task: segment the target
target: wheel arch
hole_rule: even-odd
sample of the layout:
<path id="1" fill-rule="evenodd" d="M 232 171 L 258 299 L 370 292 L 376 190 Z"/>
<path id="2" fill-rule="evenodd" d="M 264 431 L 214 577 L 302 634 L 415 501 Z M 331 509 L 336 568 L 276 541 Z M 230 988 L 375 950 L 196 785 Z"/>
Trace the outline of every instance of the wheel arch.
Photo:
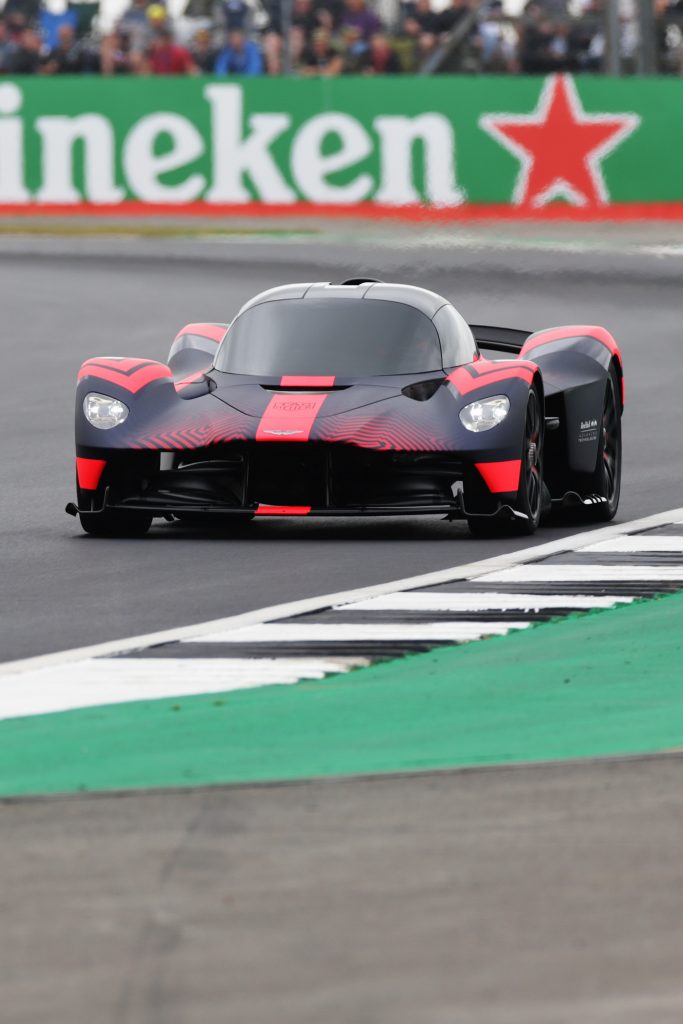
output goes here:
<path id="1" fill-rule="evenodd" d="M 625 405 L 625 380 L 621 352 L 614 354 L 610 362 L 608 373 L 613 367 L 616 375 L 619 389 L 620 413 L 623 416 Z"/>

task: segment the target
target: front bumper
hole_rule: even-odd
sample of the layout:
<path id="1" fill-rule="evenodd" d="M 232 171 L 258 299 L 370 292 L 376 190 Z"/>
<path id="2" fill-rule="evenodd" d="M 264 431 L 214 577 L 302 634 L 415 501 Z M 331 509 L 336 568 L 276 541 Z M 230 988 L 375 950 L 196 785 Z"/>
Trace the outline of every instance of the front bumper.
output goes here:
<path id="1" fill-rule="evenodd" d="M 78 504 L 68 511 L 94 513 L 107 511 L 138 512 L 158 517 L 209 516 L 281 516 L 285 515 L 344 516 L 439 515 L 457 519 L 471 514 L 465 507 L 469 480 L 477 489 L 477 513 L 486 515 L 513 514 L 509 506 L 515 494 L 495 493 L 483 507 L 480 498 L 483 480 L 475 465 L 453 453 L 374 451 L 341 444 L 296 444 L 241 442 L 188 451 L 162 452 L 79 450 Z"/>

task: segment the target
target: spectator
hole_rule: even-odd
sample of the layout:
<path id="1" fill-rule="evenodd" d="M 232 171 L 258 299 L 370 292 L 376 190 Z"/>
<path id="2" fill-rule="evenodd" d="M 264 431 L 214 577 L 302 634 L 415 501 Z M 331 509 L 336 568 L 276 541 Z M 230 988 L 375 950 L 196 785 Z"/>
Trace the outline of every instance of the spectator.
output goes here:
<path id="1" fill-rule="evenodd" d="M 513 73 L 518 71 L 518 50 L 519 38 L 515 29 L 505 18 L 501 0 L 493 0 L 484 18 L 479 24 L 477 34 L 477 43 L 479 50 L 480 70 L 490 72 L 504 72 Z"/>
<path id="2" fill-rule="evenodd" d="M 320 26 L 319 20 L 313 4 L 313 0 L 294 0 L 292 10 L 292 25 L 302 29 L 306 39 L 310 39 L 315 29 Z"/>
<path id="3" fill-rule="evenodd" d="M 145 73 L 156 75 L 180 75 L 197 74 L 197 69 L 188 49 L 174 42 L 173 35 L 170 29 L 165 25 L 156 31 L 147 52 L 142 66 Z"/>
<path id="4" fill-rule="evenodd" d="M 146 15 L 150 28 L 149 42 L 151 42 L 155 35 L 163 28 L 168 28 L 173 36 L 173 31 L 170 24 L 167 10 L 163 3 L 154 2 L 156 3 L 150 3 L 146 10 Z"/>
<path id="5" fill-rule="evenodd" d="M 605 44 L 605 35 L 603 29 L 604 19 L 589 18 L 571 22 L 569 38 L 569 45 L 573 64 L 578 71 L 597 72 L 601 70 L 604 58 Z"/>
<path id="6" fill-rule="evenodd" d="M 41 63 L 41 51 L 42 43 L 37 33 L 32 29 L 24 27 L 20 34 L 12 40 L 12 44 L 5 58 L 4 67 L 5 72 L 10 75 L 36 74 L 40 71 Z"/>
<path id="7" fill-rule="evenodd" d="M 344 69 L 345 73 L 355 74 L 359 72 L 364 63 L 366 57 L 369 50 L 369 43 L 364 39 L 358 26 L 348 24 L 343 28 L 342 37 L 344 60 Z"/>
<path id="8" fill-rule="evenodd" d="M 192 58 L 197 69 L 202 73 L 207 74 L 212 74 L 216 59 L 216 51 L 213 45 L 211 33 L 209 29 L 205 28 L 200 28 L 195 33 L 190 50 Z"/>
<path id="9" fill-rule="evenodd" d="M 227 32 L 238 31 L 246 32 L 248 28 L 248 23 L 249 7 L 245 0 L 225 0 L 222 6 L 225 28 Z"/>
<path id="10" fill-rule="evenodd" d="M 132 47 L 130 34 L 120 25 L 115 31 L 103 39 L 101 47 L 101 73 L 107 75 L 120 75 L 137 73 L 140 69 L 140 56 L 136 54 Z"/>
<path id="11" fill-rule="evenodd" d="M 527 18 L 523 28 L 520 55 L 522 70 L 530 74 L 545 74 L 571 70 L 574 64 L 569 47 L 569 28 L 567 24 L 557 24 L 545 16 L 541 7 L 535 1 L 526 7 Z"/>
<path id="12" fill-rule="evenodd" d="M 419 23 L 414 16 L 410 15 L 404 21 L 401 32 L 395 41 L 395 49 L 403 70 L 409 73 L 417 71 L 423 62 L 432 52 L 436 46 L 437 36 L 432 32 L 423 32 Z"/>
<path id="13" fill-rule="evenodd" d="M 554 22 L 561 20 L 566 20 L 568 16 L 568 7 L 567 0 L 536 0 L 539 6 L 548 19 Z"/>
<path id="14" fill-rule="evenodd" d="M 661 73 L 678 75 L 683 73 L 683 0 L 657 0 L 655 11 L 657 37 L 658 69 Z"/>
<path id="15" fill-rule="evenodd" d="M 423 33 L 431 33 L 436 34 L 439 30 L 439 15 L 432 10 L 431 4 L 431 0 L 418 0 L 410 16 L 416 21 Z"/>
<path id="16" fill-rule="evenodd" d="M 331 5 L 324 7 L 319 7 L 315 10 L 318 21 L 318 27 L 322 27 L 326 29 L 333 35 L 340 24 L 341 18 L 341 11 L 334 12 Z"/>
<path id="17" fill-rule="evenodd" d="M 269 31 L 264 34 L 263 39 L 263 56 L 266 74 L 270 76 L 277 76 L 283 74 L 283 41 L 281 35 L 273 31 Z"/>
<path id="18" fill-rule="evenodd" d="M 332 76 L 340 73 L 378 75 L 420 70 L 438 49 L 449 62 L 438 65 L 443 70 L 544 74 L 571 71 L 604 71 L 605 56 L 604 7 L 607 0 L 528 0 L 522 18 L 504 14 L 503 0 L 446 0 L 448 6 L 439 15 L 432 10 L 432 0 L 400 0 L 405 16 L 399 30 L 389 38 L 372 6 L 376 0 L 293 0 L 289 45 L 291 67 L 304 76 Z M 103 38 L 95 50 L 91 35 L 79 40 L 74 30 L 74 13 L 41 18 L 42 43 L 33 27 L 39 0 L 7 0 L 0 21 L 0 74 L 78 74 L 99 71 L 106 75 L 138 74 L 181 75 L 205 73 L 279 76 L 284 72 L 280 0 L 189 0 L 195 15 L 176 23 L 177 37 L 163 0 L 128 0 L 129 6 L 115 30 Z M 683 0 L 652 0 L 657 32 L 659 71 L 683 74 Z M 639 68 L 637 18 L 622 14 L 619 54 L 622 72 Z M 214 44 L 214 16 L 227 25 L 226 40 L 218 52 Z M 249 37 L 252 19 L 261 30 L 258 39 Z M 455 32 L 457 41 L 440 38 Z M 468 26 L 465 40 L 459 29 Z M 270 21 L 262 27 L 268 10 Z"/>
<path id="19" fill-rule="evenodd" d="M 37 20 L 41 6 L 41 0 L 6 0 L 4 7 L 4 16 L 7 17 L 11 15 L 20 14 L 26 25 Z"/>
<path id="20" fill-rule="evenodd" d="M 438 17 L 437 22 L 437 32 L 447 34 L 453 32 L 470 13 L 471 9 L 468 0 L 451 0 L 450 6 L 444 9 Z"/>
<path id="21" fill-rule="evenodd" d="M 24 31 L 28 26 L 28 22 L 26 17 L 22 12 L 18 11 L 8 12 L 5 8 L 4 21 L 7 41 L 10 53 L 13 48 L 20 47 Z"/>
<path id="22" fill-rule="evenodd" d="M 63 24 L 59 27 L 57 47 L 48 52 L 43 61 L 42 71 L 46 74 L 76 74 L 93 68 L 86 68 L 86 63 L 84 51 L 77 41 L 74 29 L 70 24 Z"/>
<path id="23" fill-rule="evenodd" d="M 149 44 L 153 32 L 147 14 L 147 0 L 132 0 L 132 4 L 124 13 L 118 24 L 118 28 L 127 35 L 131 49 L 139 53 L 144 52 Z"/>
<path id="24" fill-rule="evenodd" d="M 307 48 L 307 38 L 302 28 L 298 26 L 292 26 L 290 33 L 290 58 L 293 69 L 300 70 L 303 58 Z"/>
<path id="25" fill-rule="evenodd" d="M 214 70 L 215 75 L 227 75 L 232 74 L 252 76 L 257 76 L 263 74 L 264 66 L 261 50 L 255 42 L 246 38 L 245 33 L 240 29 L 233 29 L 228 35 L 228 43 L 219 53 L 215 61 Z"/>
<path id="26" fill-rule="evenodd" d="M 371 38 L 369 48 L 360 67 L 361 73 L 368 75 L 400 73 L 402 69 L 398 58 L 384 33 L 375 33 Z"/>
<path id="27" fill-rule="evenodd" d="M 303 53 L 301 64 L 301 73 L 306 76 L 314 76 L 331 77 L 341 74 L 344 66 L 344 59 L 338 47 L 333 44 L 331 36 L 327 29 L 319 28 L 313 34 L 310 48 Z"/>
<path id="28" fill-rule="evenodd" d="M 365 0 L 345 0 L 345 11 L 341 20 L 341 30 L 349 26 L 356 28 L 364 40 L 369 40 L 374 33 L 381 32 L 383 27 L 380 20 L 375 13 L 367 8 Z"/>
<path id="29" fill-rule="evenodd" d="M 0 19 L 0 73 L 5 72 L 5 62 L 12 50 L 12 44 L 9 38 L 6 25 L 4 20 Z"/>
<path id="30" fill-rule="evenodd" d="M 529 74 L 538 74 L 547 73 L 550 69 L 549 48 L 552 37 L 552 25 L 544 15 L 541 7 L 535 0 L 531 0 L 525 7 L 521 38 L 520 55 L 522 71 Z"/>
<path id="31" fill-rule="evenodd" d="M 603 68 L 605 58 L 606 40 L 604 31 L 593 26 L 593 32 L 572 36 L 572 45 L 573 61 L 577 70 L 592 73 L 600 72 Z"/>
<path id="32" fill-rule="evenodd" d="M 265 30 L 266 34 L 270 32 L 275 33 L 282 36 L 283 32 L 282 19 L 282 5 L 281 0 L 259 0 L 260 10 L 267 20 Z"/>

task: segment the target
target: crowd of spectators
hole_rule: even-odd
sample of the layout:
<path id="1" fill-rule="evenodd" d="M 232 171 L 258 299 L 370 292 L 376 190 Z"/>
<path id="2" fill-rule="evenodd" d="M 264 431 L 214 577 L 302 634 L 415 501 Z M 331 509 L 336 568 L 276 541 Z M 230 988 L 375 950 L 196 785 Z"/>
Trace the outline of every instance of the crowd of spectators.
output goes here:
<path id="1" fill-rule="evenodd" d="M 298 76 L 377 75 L 433 70 L 479 73 L 546 73 L 556 71 L 602 71 L 606 60 L 604 0 L 528 0 L 521 13 L 512 18 L 500 0 L 448 0 L 437 10 L 432 0 L 399 0 L 393 24 L 382 19 L 370 0 L 292 0 L 286 25 L 280 0 L 190 0 L 184 17 L 172 20 L 163 0 L 133 0 L 110 32 L 99 31 L 98 2 L 71 2 L 61 16 L 40 8 L 38 0 L 8 0 L 0 18 L 0 74 L 203 75 L 280 75 L 286 67 Z M 653 0 L 659 71 L 683 74 L 683 0 Z M 620 58 L 624 71 L 634 70 L 638 41 L 636 22 L 621 14 Z"/>

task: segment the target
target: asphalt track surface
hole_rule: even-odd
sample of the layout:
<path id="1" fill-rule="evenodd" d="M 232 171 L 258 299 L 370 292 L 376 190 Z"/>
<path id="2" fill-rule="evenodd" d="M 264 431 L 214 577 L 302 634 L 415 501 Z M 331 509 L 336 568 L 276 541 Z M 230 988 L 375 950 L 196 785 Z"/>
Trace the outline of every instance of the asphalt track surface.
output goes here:
<path id="1" fill-rule="evenodd" d="M 363 247 L 278 243 L 223 244 L 145 240 L 116 245 L 106 240 L 74 240 L 59 249 L 59 240 L 33 241 L 13 252 L 6 239 L 0 247 L 0 302 L 3 346 L 0 432 L 3 442 L 0 536 L 1 580 L 0 662 L 208 620 L 272 604 L 375 583 L 477 560 L 519 546 L 524 541 L 475 541 L 464 524 L 429 518 L 407 520 L 257 521 L 231 539 L 219 534 L 199 535 L 179 526 L 158 525 L 144 541 L 106 541 L 86 537 L 62 509 L 74 493 L 73 432 L 74 380 L 81 361 L 93 355 L 138 355 L 165 360 L 172 337 L 185 322 L 229 319 L 249 295 L 287 280 L 339 279 L 362 271 L 428 286 L 449 296 L 471 321 L 535 328 L 568 322 L 601 323 L 613 331 L 625 353 L 628 410 L 624 422 L 626 459 L 620 518 L 630 519 L 681 505 L 680 479 L 672 469 L 678 462 L 683 363 L 680 359 L 680 277 L 668 269 L 683 267 L 683 259 L 633 258 L 612 273 L 604 257 L 572 256 L 552 259 L 546 254 L 446 251 L 436 248 L 395 248 L 368 250 Z M 558 529 L 543 529 L 531 544 L 555 538 Z"/>
<path id="2" fill-rule="evenodd" d="M 0 807 L 0 980 L 3 1024 L 148 1024 L 271 1024 L 460 1024 L 679 1023 L 683 1017 L 681 901 L 681 760 L 675 756 L 647 760 L 191 792 L 8 802 Z M 450 296 L 470 320 L 536 328 L 564 322 L 600 322 L 612 330 L 624 350 L 627 378 L 626 459 L 620 520 L 683 505 L 679 472 L 683 362 L 680 358 L 680 258 L 469 252 L 439 248 L 289 245 L 173 243 L 12 244 L 0 246 L 2 330 L 2 501 L 0 511 L 0 661 L 193 622 L 480 559 L 525 542 L 474 542 L 462 525 L 437 521 L 259 522 L 236 540 L 159 526 L 143 542 L 105 542 L 85 537 L 61 509 L 73 495 L 72 406 L 75 374 L 81 359 L 98 354 L 164 356 L 177 327 L 194 319 L 223 320 L 250 294 L 289 279 L 339 279 L 360 272 L 423 284 Z M 542 530 L 538 543 L 559 535 Z"/>

